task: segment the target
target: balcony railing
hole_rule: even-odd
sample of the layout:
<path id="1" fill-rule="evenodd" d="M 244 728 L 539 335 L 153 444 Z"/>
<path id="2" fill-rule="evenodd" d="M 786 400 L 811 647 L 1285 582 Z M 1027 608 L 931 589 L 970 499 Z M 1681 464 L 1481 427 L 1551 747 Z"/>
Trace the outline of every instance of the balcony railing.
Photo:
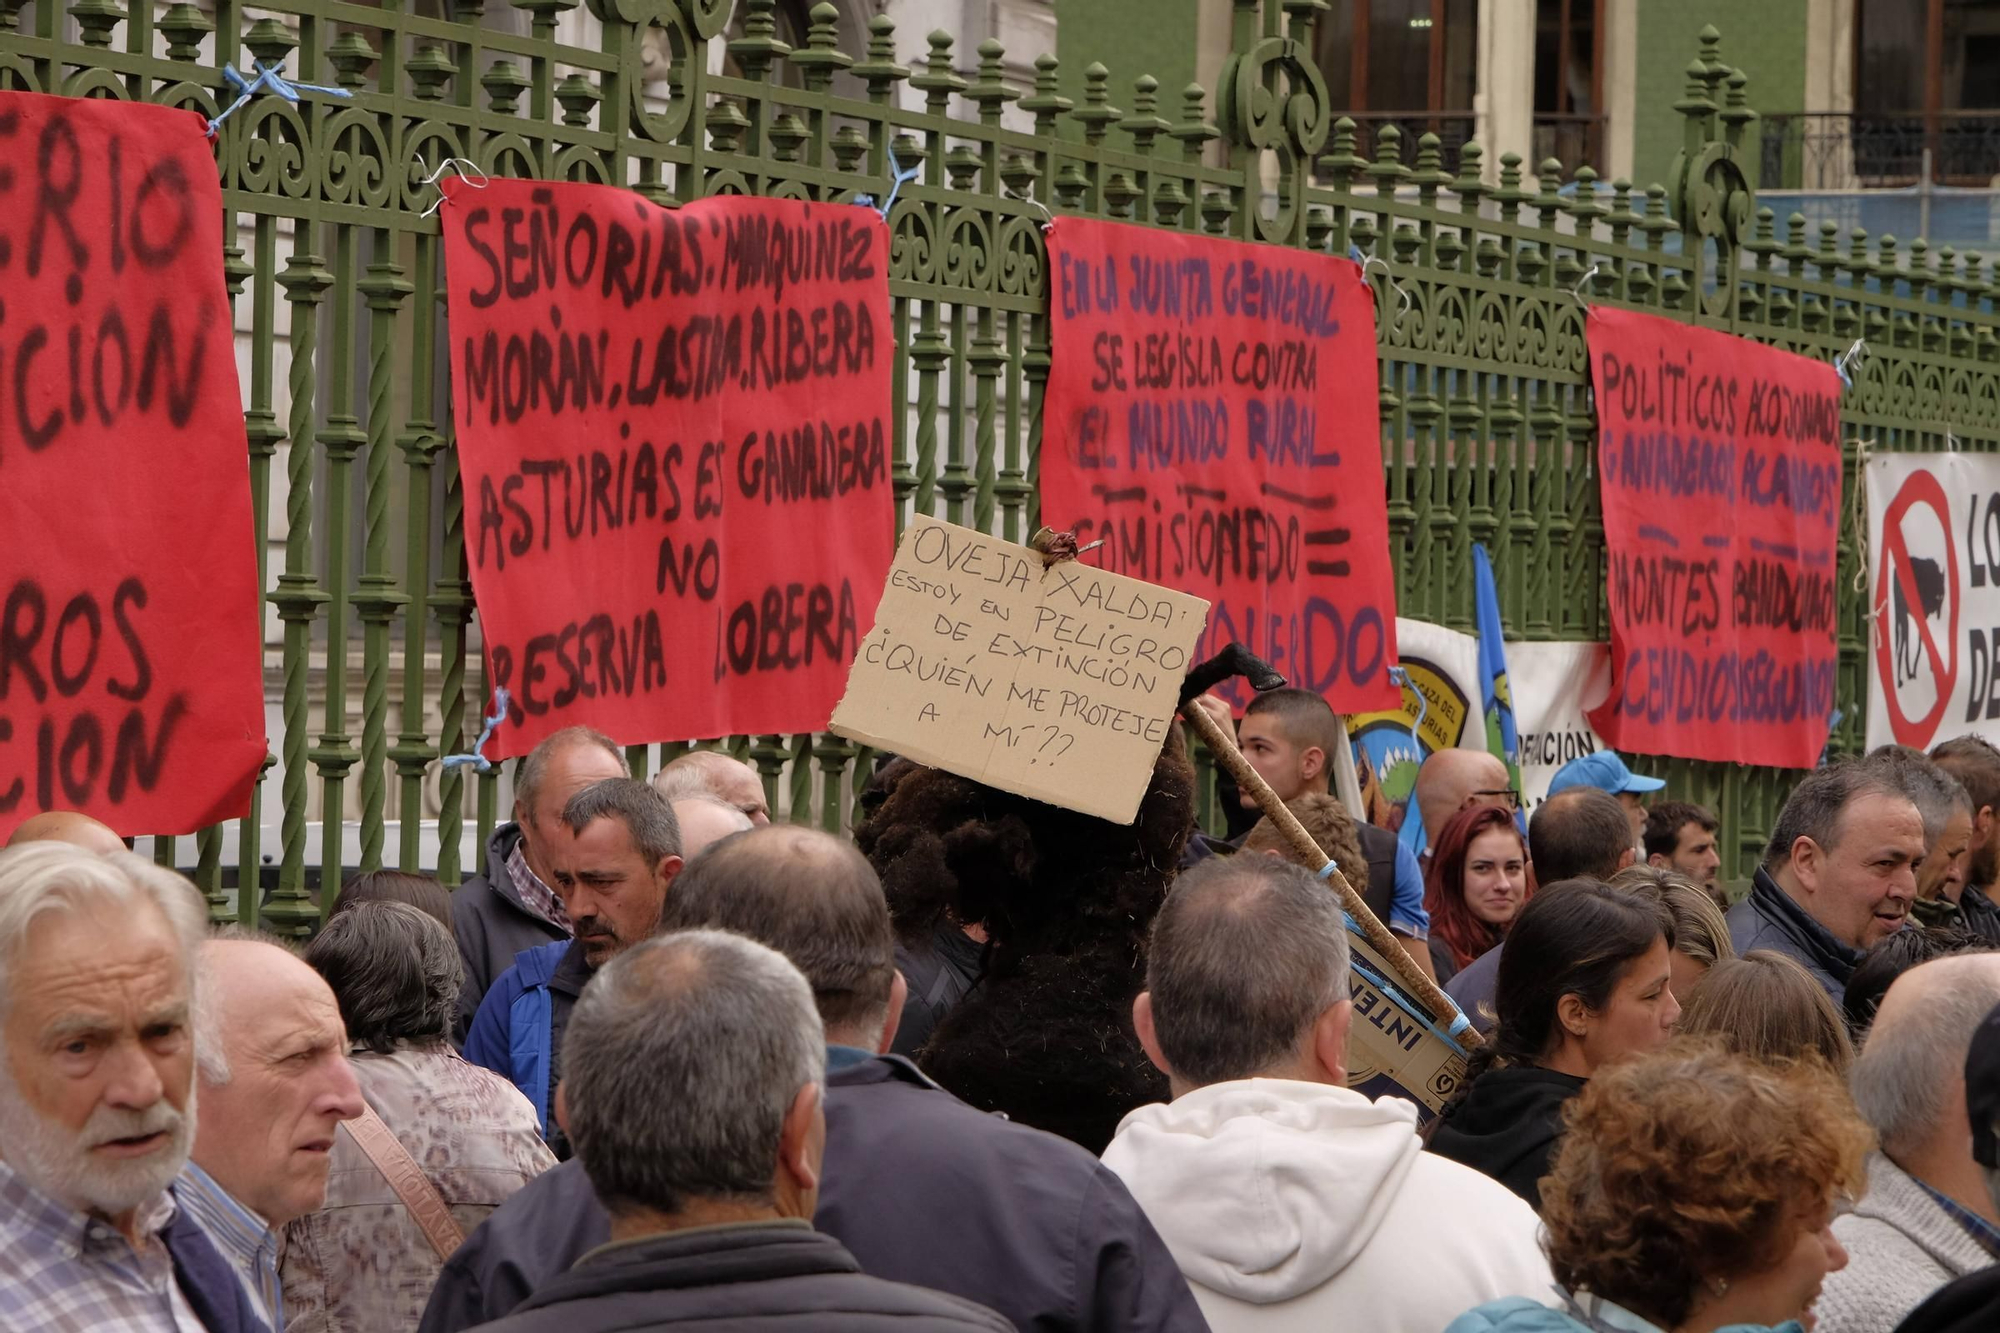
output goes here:
<path id="1" fill-rule="evenodd" d="M 1605 139 L 1606 117 L 1580 113 L 1537 113 L 1533 122 L 1533 151 L 1530 165 L 1535 167 L 1551 158 L 1558 160 L 1568 173 L 1586 164 L 1602 174 L 1605 169 L 1602 154 Z"/>
<path id="2" fill-rule="evenodd" d="M 1986 187 L 2000 174 L 2000 112 L 1946 112 L 1932 126 L 1921 113 L 1874 115 L 1845 112 L 1812 112 L 1765 115 L 1761 121 L 1761 185 L 1767 188 L 1838 190 L 1906 187 L 1923 183 Z"/>

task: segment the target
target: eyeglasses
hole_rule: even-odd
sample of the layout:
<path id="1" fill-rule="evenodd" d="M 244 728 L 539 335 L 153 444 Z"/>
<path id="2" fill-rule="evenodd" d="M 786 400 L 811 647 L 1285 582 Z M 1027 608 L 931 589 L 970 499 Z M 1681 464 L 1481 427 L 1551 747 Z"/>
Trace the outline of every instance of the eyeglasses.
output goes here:
<path id="1" fill-rule="evenodd" d="M 1470 793 L 1473 798 L 1492 798 L 1492 801 L 1512 809 L 1520 809 L 1521 793 L 1517 788 L 1510 787 L 1501 789 L 1480 790 Z"/>

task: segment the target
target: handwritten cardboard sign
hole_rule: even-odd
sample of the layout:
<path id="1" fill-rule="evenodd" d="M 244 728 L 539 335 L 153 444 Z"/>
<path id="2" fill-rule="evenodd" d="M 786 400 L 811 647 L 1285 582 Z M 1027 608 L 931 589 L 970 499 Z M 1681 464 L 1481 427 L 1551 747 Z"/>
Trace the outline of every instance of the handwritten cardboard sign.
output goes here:
<path id="1" fill-rule="evenodd" d="M 31 815 L 57 808 L 85 811 L 123 834 L 181 834 L 244 813 L 266 753 L 256 556 L 246 442 L 222 264 L 222 196 L 201 118 L 191 112 L 135 103 L 0 92 L 0 840 Z"/>
<path id="2" fill-rule="evenodd" d="M 1101 567 L 1206 598 L 1214 609 L 1196 658 L 1238 641 L 1344 713 L 1394 708 L 1399 692 L 1387 675 L 1398 656 L 1379 417 L 1373 298 L 1356 265 L 1343 259 L 1136 226 L 1063 218 L 1049 236 L 1054 360 L 1048 384 L 1041 472 L 1043 520 L 1105 544 L 1091 559 Z M 1247 684 L 1236 680 L 1221 691 L 1239 705 L 1249 700 Z"/>
<path id="3" fill-rule="evenodd" d="M 1836 703 L 1838 594 L 1834 567 L 1843 482 L 1838 375 L 1828 364 L 1659 317 L 1595 307 L 1587 325 L 1600 433 L 1599 466 L 1608 559 L 1612 657 L 1612 694 L 1588 717 L 1607 744 L 1620 750 L 1794 768 L 1813 766 L 1824 749 Z"/>
<path id="4" fill-rule="evenodd" d="M 1209 606 L 1200 599 L 1069 561 L 1045 567 L 1038 553 L 968 529 L 917 515 L 899 543 L 874 626 L 865 638 L 830 729 L 837 734 L 1018 794 L 1129 825 L 1137 814 Z"/>
<path id="5" fill-rule="evenodd" d="M 494 179 L 484 190 L 454 182 L 444 210 L 454 401 L 466 501 L 466 542 L 492 683 L 510 690 L 510 708 L 487 753 L 517 756 L 560 727 L 585 722 L 627 743 L 751 732 L 811 731 L 824 725 L 871 616 L 893 545 L 888 232 L 865 208 L 722 196 L 669 211 L 621 188 Z"/>

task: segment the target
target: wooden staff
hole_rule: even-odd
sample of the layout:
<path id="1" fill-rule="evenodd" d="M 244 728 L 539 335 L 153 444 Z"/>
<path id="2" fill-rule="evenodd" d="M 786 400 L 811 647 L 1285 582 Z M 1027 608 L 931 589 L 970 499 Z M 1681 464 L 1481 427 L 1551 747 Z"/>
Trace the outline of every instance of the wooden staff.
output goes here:
<path id="1" fill-rule="evenodd" d="M 1421 971 L 1393 935 L 1371 911 L 1337 866 L 1325 874 L 1331 860 L 1240 752 L 1233 739 L 1199 704 L 1191 701 L 1181 712 L 1242 789 L 1252 795 L 1265 816 L 1271 819 L 1301 857 L 1336 889 L 1349 916 L 1356 922 L 1369 944 L 1399 975 L 1399 979 L 1439 1024 L 1448 1024 L 1460 1011 L 1429 976 Z M 1484 1043 L 1476 1029 L 1469 1025 L 1453 1036 L 1467 1051 Z"/>

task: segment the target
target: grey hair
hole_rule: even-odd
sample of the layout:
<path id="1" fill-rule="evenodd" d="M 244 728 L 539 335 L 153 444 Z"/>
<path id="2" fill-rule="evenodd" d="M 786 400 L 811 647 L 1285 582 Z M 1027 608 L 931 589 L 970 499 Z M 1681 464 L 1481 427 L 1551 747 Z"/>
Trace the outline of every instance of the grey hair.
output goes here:
<path id="1" fill-rule="evenodd" d="M 666 857 L 681 855 L 682 844 L 679 825 L 670 803 L 645 783 L 627 777 L 601 780 L 575 793 L 565 806 L 560 817 L 573 833 L 581 833 L 588 825 L 602 818 L 616 818 L 628 828 L 635 846 L 650 868 Z"/>
<path id="2" fill-rule="evenodd" d="M 1327 886 L 1303 868 L 1272 856 L 1209 858 L 1178 878 L 1153 923 L 1147 977 L 1156 1036 L 1163 1055 L 1176 1077 L 1198 1086 L 1257 1076 L 1296 1053 L 1309 1027 L 1330 1007 L 1350 997 L 1350 950 L 1339 905 Z"/>
<path id="3" fill-rule="evenodd" d="M 303 959 L 324 977 L 335 996 L 350 1043 L 386 1055 L 408 1042 L 442 1041 L 450 1035 L 465 968 L 452 934 L 422 909 L 403 903 L 380 901 L 361 904 L 332 916 L 307 947 Z"/>
<path id="4" fill-rule="evenodd" d="M 206 904 L 191 882 L 131 852 L 96 853 L 70 843 L 37 840 L 0 851 L 0 1015 L 12 1000 L 13 974 L 34 923 L 47 914 L 77 911 L 87 903 L 105 901 L 126 909 L 149 904 L 164 916 L 180 948 L 192 1004 L 199 996 L 199 950 L 206 926 Z"/>
<path id="5" fill-rule="evenodd" d="M 715 930 L 690 930 L 641 942 L 601 968 L 575 1005 L 564 1041 L 563 1070 L 569 1134 L 600 1201 L 614 1214 L 643 1209 L 674 1215 L 696 1200 L 772 1201 L 782 1124 L 801 1088 L 825 1083 L 825 1047 L 822 1027 L 806 979 L 779 953 L 743 937 Z"/>
<path id="6" fill-rule="evenodd" d="M 761 783 L 761 778 L 755 767 L 720 751 L 696 750 L 675 758 L 650 780 L 654 789 L 670 801 L 696 796 L 710 796 L 720 799 L 713 783 L 717 770 L 723 766 L 743 770 Z"/>
<path id="7" fill-rule="evenodd" d="M 1953 814 L 1961 811 L 1968 814 L 1973 813 L 1971 797 L 1963 784 L 1940 765 L 1916 750 L 1898 746 L 1883 746 L 1867 755 L 1867 762 L 1879 765 L 1896 778 L 1902 791 L 1917 808 L 1922 819 L 1927 853 L 1936 847 Z"/>
<path id="8" fill-rule="evenodd" d="M 1878 755 L 1862 759 L 1843 759 L 1808 773 L 1793 790 L 1775 822 L 1765 855 L 1765 865 L 1773 869 L 1786 865 L 1799 838 L 1809 838 L 1819 847 L 1830 850 L 1838 845 L 1848 807 L 1857 799 L 1874 794 L 1909 800 L 1898 765 Z"/>
<path id="9" fill-rule="evenodd" d="M 517 806 L 532 813 L 535 800 L 550 763 L 559 751 L 574 745 L 594 745 L 617 759 L 622 771 L 629 775 L 630 767 L 623 752 L 613 740 L 603 733 L 587 726 L 575 725 L 560 729 L 542 740 L 520 762 L 515 772 L 514 789 Z"/>
<path id="10" fill-rule="evenodd" d="M 222 1037 L 222 1023 L 214 1012 L 212 964 L 205 955 L 199 955 L 196 971 L 202 983 L 197 987 L 193 1037 L 194 1057 L 201 1080 L 211 1086 L 225 1086 L 234 1078 Z M 255 927 L 226 923 L 213 928 L 207 935 L 210 941 L 257 943 L 299 956 L 298 942 Z"/>
<path id="11" fill-rule="evenodd" d="M 1950 1123 L 1955 1111 L 1948 1094 L 1958 1088 L 1972 1037 L 2000 1000 L 2000 971 L 1968 959 L 1973 965 L 1958 968 L 1963 976 L 1915 1013 L 1897 1015 L 1886 1025 L 1879 1016 L 1851 1070 L 1850 1083 L 1856 1108 L 1877 1133 L 1883 1153 L 1896 1160 L 1920 1149 L 1942 1124 Z M 1939 959 L 1912 971 L 1951 966 L 1959 960 Z"/>

